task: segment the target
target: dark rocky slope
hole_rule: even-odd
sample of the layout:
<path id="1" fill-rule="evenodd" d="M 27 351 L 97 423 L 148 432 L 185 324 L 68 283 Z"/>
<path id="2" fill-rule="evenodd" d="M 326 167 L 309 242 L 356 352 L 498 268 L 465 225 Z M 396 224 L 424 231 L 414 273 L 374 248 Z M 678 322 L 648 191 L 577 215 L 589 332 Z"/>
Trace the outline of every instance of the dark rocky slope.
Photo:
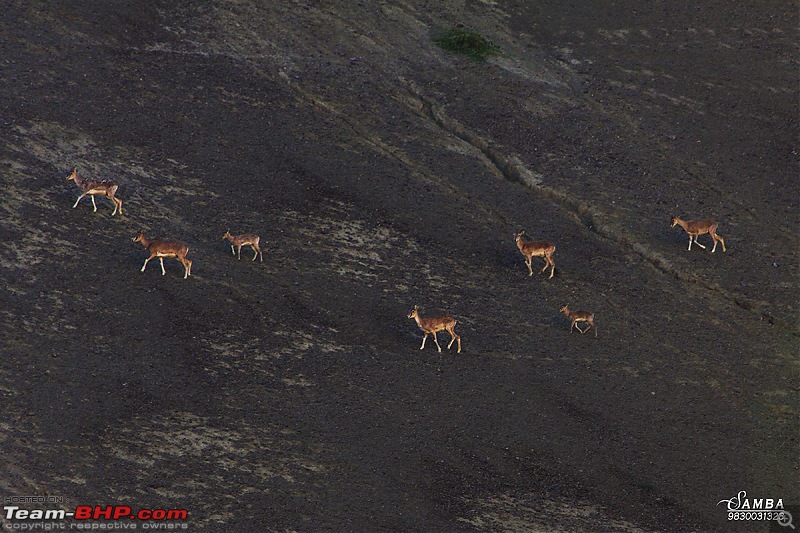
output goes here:
<path id="1" fill-rule="evenodd" d="M 555 2 L 220 2 L 13 2 L 0 16 L 0 104 L 3 195 L 0 206 L 4 354 L 0 365 L 2 493 L 64 495 L 67 510 L 79 504 L 188 509 L 193 531 L 320 530 L 728 530 L 724 509 L 716 503 L 740 492 L 798 503 L 798 127 L 796 6 L 785 2 L 700 2 L 684 8 L 622 1 L 598 9 Z M 420 333 L 405 314 L 416 303 L 425 315 L 449 312 L 458 318 L 464 353 L 419 352 Z M 458 23 L 476 29 L 498 44 L 504 54 L 481 64 L 441 51 L 431 38 Z M 184 281 L 174 260 L 138 273 L 146 252 L 131 240 L 139 229 L 188 243 L 194 276 Z M 105 198 L 93 214 L 88 201 L 71 210 L 78 189 L 64 179 L 75 165 L 84 176 L 118 180 L 127 214 L 112 218 Z M 671 215 L 717 217 L 729 252 L 687 251 L 685 233 L 667 226 Z M 518 229 L 556 243 L 556 277 L 529 277 L 511 236 Z M 262 234 L 265 264 L 234 260 L 220 236 L 227 230 Z M 571 334 L 558 308 L 565 303 L 595 311 L 601 336 Z"/>

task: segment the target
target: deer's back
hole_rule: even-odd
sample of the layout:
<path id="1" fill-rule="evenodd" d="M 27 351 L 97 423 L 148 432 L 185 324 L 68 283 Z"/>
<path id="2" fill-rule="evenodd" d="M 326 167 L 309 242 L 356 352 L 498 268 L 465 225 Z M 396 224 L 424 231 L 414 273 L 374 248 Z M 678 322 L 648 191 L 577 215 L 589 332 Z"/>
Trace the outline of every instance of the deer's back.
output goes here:
<path id="1" fill-rule="evenodd" d="M 172 241 L 154 240 L 147 246 L 148 252 L 155 253 L 162 255 L 186 255 L 188 252 L 188 247 L 184 244 Z"/>
<path id="2" fill-rule="evenodd" d="M 242 234 L 234 237 L 234 242 L 239 242 L 237 243 L 245 244 L 257 242 L 260 240 L 259 236 L 254 234 Z"/>
<path id="3" fill-rule="evenodd" d="M 86 190 L 105 190 L 112 189 L 116 190 L 118 187 L 113 181 L 109 180 L 83 180 L 81 187 Z"/>
<path id="4" fill-rule="evenodd" d="M 434 317 L 421 319 L 421 326 L 423 330 L 430 332 L 446 331 L 451 325 L 454 326 L 457 322 L 455 319 L 449 316 L 443 316 L 441 317 Z"/>
<path id="5" fill-rule="evenodd" d="M 711 228 L 715 228 L 717 224 L 714 220 L 710 219 L 703 219 L 701 220 L 693 220 L 687 222 L 687 227 L 690 232 L 708 232 Z"/>
<path id="6" fill-rule="evenodd" d="M 520 241 L 518 244 L 519 249 L 525 254 L 536 253 L 540 253 L 551 252 L 555 250 L 555 246 L 551 243 L 547 241 L 537 241 L 529 240 L 527 241 Z"/>

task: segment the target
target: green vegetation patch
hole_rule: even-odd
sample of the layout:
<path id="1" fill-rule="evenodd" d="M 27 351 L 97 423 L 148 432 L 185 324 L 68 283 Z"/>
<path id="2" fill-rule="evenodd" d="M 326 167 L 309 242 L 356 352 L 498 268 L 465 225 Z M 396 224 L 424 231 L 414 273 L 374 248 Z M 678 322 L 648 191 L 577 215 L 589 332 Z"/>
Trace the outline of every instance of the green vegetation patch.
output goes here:
<path id="1" fill-rule="evenodd" d="M 437 45 L 445 50 L 455 53 L 465 55 L 476 61 L 485 61 L 488 57 L 495 56 L 500 54 L 500 48 L 476 31 L 464 28 L 456 28 L 448 30 L 443 36 L 433 39 Z"/>

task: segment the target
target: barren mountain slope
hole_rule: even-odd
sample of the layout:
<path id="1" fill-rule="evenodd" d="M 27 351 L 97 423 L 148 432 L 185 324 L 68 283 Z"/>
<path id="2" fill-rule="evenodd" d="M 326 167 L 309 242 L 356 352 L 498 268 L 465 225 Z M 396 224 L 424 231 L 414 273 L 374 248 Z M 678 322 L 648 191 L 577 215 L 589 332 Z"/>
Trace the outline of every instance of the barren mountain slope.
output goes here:
<path id="1" fill-rule="evenodd" d="M 604 7 L 570 7 L 554 1 L 270 2 L 221 1 L 197 2 L 14 2 L 0 16 L 0 153 L 4 195 L 0 202 L 3 358 L 0 363 L 0 486 L 4 495 L 63 495 L 66 510 L 81 504 L 188 510 L 192 531 L 322 530 L 717 531 L 732 527 L 720 502 L 745 489 L 751 496 L 798 503 L 798 123 L 796 6 L 786 3 L 701 2 L 684 9 L 621 1 Z M 424 315 L 456 316 L 464 353 L 418 349 L 422 334 L 407 313 L 416 304 Z M 481 32 L 503 51 L 483 64 L 442 50 L 432 40 L 457 24 Z M 147 252 L 131 240 L 141 228 L 150 236 L 186 242 L 193 265 L 188 281 L 174 259 L 139 272 Z M 554 279 L 529 275 L 512 237 L 518 231 L 556 243 Z M 668 224 L 672 216 L 717 218 L 728 252 L 687 248 L 687 235 Z M 121 218 L 104 197 L 70 209 L 80 191 L 65 179 L 74 166 L 84 177 L 114 179 L 126 209 Z M 260 233 L 265 263 L 235 260 L 222 233 Z M 558 309 L 565 304 L 595 312 L 600 335 L 577 335 Z M 766 522 L 735 523 L 742 531 L 768 530 Z"/>

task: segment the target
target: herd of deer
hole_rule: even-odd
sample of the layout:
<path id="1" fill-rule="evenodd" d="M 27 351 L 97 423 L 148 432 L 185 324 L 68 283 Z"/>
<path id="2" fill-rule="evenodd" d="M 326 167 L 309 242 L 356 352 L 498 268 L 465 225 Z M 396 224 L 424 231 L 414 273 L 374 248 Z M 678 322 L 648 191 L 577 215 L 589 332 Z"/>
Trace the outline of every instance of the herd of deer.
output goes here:
<path id="1" fill-rule="evenodd" d="M 162 274 L 166 274 L 163 258 L 175 258 L 183 265 L 185 270 L 184 279 L 191 275 L 192 261 L 186 257 L 189 250 L 188 246 L 180 242 L 148 239 L 141 230 L 132 240 L 142 244 L 150 255 L 144 262 L 140 272 L 144 272 L 149 261 L 154 258 L 159 258 Z M 95 195 L 108 197 L 115 206 L 112 217 L 118 212 L 123 215 L 122 200 L 115 196 L 119 186 L 112 181 L 86 179 L 80 178 L 76 167 L 68 177 L 66 181 L 73 181 L 83 191 L 72 208 L 76 208 L 82 198 L 88 195 L 91 197 L 95 213 L 97 209 L 95 201 Z M 263 263 L 263 257 L 260 247 L 260 236 L 252 234 L 231 235 L 229 230 L 221 237 L 230 241 L 232 253 L 241 259 L 241 247 L 250 246 L 255 253 L 253 261 L 259 258 Z"/>
<path id="2" fill-rule="evenodd" d="M 185 270 L 184 280 L 191 275 L 192 260 L 186 258 L 189 248 L 184 244 L 178 242 L 148 239 L 141 230 L 132 240 L 142 244 L 150 255 L 144 262 L 140 272 L 145 271 L 148 262 L 154 258 L 159 258 L 162 275 L 166 274 L 163 262 L 164 258 L 174 258 L 181 262 Z M 89 195 L 92 201 L 95 213 L 97 209 L 95 195 L 106 196 L 114 205 L 113 217 L 117 212 L 123 215 L 122 200 L 115 196 L 119 186 L 112 181 L 84 179 L 79 176 L 76 167 L 66 180 L 74 182 L 82 191 L 72 208 L 76 208 L 81 199 Z M 447 331 L 451 337 L 448 349 L 457 341 L 458 354 L 461 352 L 461 337 L 455 333 L 456 320 L 452 317 L 446 316 L 423 318 L 419 314 L 416 304 L 407 317 L 414 319 L 424 334 L 420 351 L 424 348 L 428 336 L 432 335 L 439 352 L 442 351 L 437 339 L 437 332 Z M 524 235 L 524 230 L 520 230 L 514 236 L 518 248 L 525 258 L 525 262 L 529 272 L 529 276 L 533 276 L 532 257 L 541 257 L 546 262 L 539 274 L 545 272 L 550 267 L 549 280 L 554 274 L 555 264 L 552 256 L 556 248 L 552 242 L 528 240 Z M 705 249 L 697 240 L 699 236 L 709 234 L 713 241 L 712 253 L 716 251 L 717 242 L 722 245 L 723 253 L 726 249 L 724 239 L 716 233 L 718 223 L 710 219 L 685 221 L 676 216 L 671 218 L 671 228 L 680 225 L 689 236 L 689 251 L 693 243 Z M 250 246 L 254 253 L 253 262 L 258 258 L 263 262 L 263 256 L 259 245 L 260 237 L 254 234 L 231 235 L 227 230 L 222 238 L 231 242 L 231 252 L 241 260 L 241 246 Z M 597 329 L 593 313 L 581 310 L 570 311 L 567 304 L 559 309 L 571 322 L 570 333 L 574 328 L 583 334 L 593 328 L 597 337 Z M 577 324 L 584 321 L 588 326 L 583 330 Z"/>

